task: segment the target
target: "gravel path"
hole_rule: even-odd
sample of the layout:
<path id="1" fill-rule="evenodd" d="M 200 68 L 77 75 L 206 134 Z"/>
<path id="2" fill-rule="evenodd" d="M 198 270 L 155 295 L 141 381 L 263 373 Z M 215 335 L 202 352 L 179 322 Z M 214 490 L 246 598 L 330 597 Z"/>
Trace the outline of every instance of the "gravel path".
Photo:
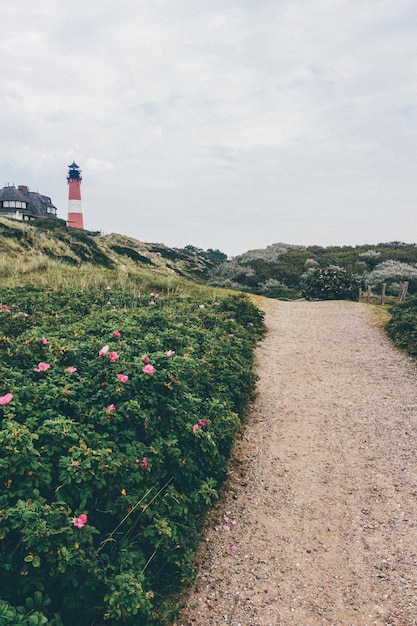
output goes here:
<path id="1" fill-rule="evenodd" d="M 257 351 L 258 392 L 248 417 L 243 438 L 236 444 L 223 497 L 209 517 L 199 558 L 199 572 L 175 625 L 179 626 L 317 626 L 322 624 L 357 626 L 416 626 L 417 618 L 417 368 L 413 361 L 395 349 L 379 330 L 371 325 L 367 305 L 339 302 L 271 302 L 266 319 L 269 332 Z"/>

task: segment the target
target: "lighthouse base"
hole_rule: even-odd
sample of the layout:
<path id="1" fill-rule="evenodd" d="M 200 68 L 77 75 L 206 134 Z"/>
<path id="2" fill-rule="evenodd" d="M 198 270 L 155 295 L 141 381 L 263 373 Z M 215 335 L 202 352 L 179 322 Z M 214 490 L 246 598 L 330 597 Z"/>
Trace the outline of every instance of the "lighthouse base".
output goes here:
<path id="1" fill-rule="evenodd" d="M 68 213 L 68 217 L 67 224 L 70 227 L 82 229 L 84 228 L 83 221 L 83 217 L 82 213 Z"/>

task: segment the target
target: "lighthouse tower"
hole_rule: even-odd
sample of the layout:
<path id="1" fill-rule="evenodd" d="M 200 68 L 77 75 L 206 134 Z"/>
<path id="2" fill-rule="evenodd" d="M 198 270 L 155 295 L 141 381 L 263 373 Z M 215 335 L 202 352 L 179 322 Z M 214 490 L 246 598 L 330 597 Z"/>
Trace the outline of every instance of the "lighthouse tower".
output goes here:
<path id="1" fill-rule="evenodd" d="M 74 161 L 69 167 L 67 179 L 69 187 L 68 217 L 67 224 L 69 227 L 80 228 L 84 228 L 83 223 L 81 196 L 81 171 L 78 165 Z"/>

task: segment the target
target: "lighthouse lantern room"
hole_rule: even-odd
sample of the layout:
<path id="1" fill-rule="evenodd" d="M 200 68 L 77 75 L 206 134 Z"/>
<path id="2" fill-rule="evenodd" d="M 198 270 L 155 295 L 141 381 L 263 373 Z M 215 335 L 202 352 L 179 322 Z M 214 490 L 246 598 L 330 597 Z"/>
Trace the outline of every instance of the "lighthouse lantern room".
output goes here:
<path id="1" fill-rule="evenodd" d="M 80 228 L 84 228 L 83 223 L 83 219 L 81 197 L 81 170 L 77 164 L 74 161 L 69 167 L 67 179 L 69 187 L 68 218 L 67 223 L 69 227 Z"/>

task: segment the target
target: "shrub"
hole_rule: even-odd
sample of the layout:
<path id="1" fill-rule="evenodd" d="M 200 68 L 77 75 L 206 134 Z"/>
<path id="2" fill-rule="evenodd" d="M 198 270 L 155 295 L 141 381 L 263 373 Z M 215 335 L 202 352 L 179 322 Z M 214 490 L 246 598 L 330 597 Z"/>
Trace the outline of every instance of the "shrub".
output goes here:
<path id="1" fill-rule="evenodd" d="M 120 291 L 53 292 L 30 287 L 2 289 L 0 356 L 0 444 L 3 452 L 0 462 L 0 620 L 12 624 L 88 625 L 106 620 L 110 624 L 161 623 L 156 610 L 156 600 L 173 581 L 188 580 L 193 572 L 193 557 L 205 509 L 216 500 L 219 487 L 225 477 L 227 460 L 248 396 L 253 389 L 252 358 L 254 346 L 262 334 L 262 315 L 248 300 L 236 295 L 216 303 L 177 298 L 139 297 Z"/>
<path id="2" fill-rule="evenodd" d="M 321 269 L 321 267 L 309 270 L 305 276 L 303 292 L 303 296 L 308 299 L 328 300 L 339 299 L 345 299 L 356 300 L 358 297 L 358 292 L 361 282 L 359 278 L 340 267 L 329 266 Z"/>
<path id="3" fill-rule="evenodd" d="M 374 288 L 379 287 L 384 283 L 387 285 L 386 290 L 386 294 L 398 295 L 401 291 L 403 281 L 409 281 L 411 290 L 415 290 L 417 283 L 417 266 L 395 260 L 388 260 L 379 264 L 370 272 L 364 275 L 365 284 Z"/>
<path id="4" fill-rule="evenodd" d="M 386 326 L 387 332 L 391 339 L 395 342 L 397 346 L 405 350 L 414 357 L 417 357 L 417 297 L 409 299 L 405 302 L 396 305 L 391 308 L 391 317 Z"/>

